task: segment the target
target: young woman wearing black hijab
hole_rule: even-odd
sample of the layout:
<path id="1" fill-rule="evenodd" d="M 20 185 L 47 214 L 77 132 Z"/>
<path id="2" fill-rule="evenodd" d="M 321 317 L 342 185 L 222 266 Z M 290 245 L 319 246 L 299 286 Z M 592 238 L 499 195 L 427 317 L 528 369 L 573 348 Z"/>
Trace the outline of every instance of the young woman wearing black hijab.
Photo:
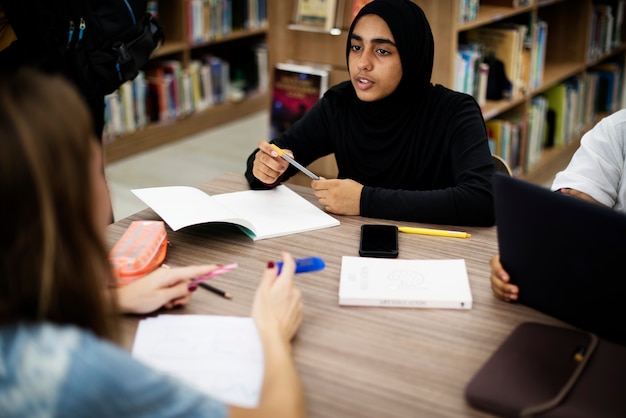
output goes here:
<path id="1" fill-rule="evenodd" d="M 361 9 L 350 27 L 346 52 L 350 80 L 334 86 L 297 122 L 279 138 L 270 141 L 294 156 L 301 164 L 306 165 L 323 156 L 334 153 L 338 167 L 338 179 L 313 180 L 311 186 L 326 211 L 340 215 L 358 215 L 375 218 L 440 224 L 490 226 L 495 223 L 491 181 L 494 169 L 488 145 L 486 129 L 480 108 L 473 97 L 430 83 L 435 48 L 432 33 L 423 11 L 410 0 L 373 0 Z M 298 171 L 277 155 L 268 142 L 260 141 L 259 146 L 248 158 L 246 177 L 252 189 L 272 188 Z"/>

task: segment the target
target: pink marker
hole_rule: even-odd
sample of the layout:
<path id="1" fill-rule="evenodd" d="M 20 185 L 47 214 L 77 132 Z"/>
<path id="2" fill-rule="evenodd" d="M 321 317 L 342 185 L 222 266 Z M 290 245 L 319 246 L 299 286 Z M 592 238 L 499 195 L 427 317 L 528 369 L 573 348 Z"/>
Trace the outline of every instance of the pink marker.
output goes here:
<path id="1" fill-rule="evenodd" d="M 233 270 L 238 267 L 237 263 L 232 263 L 225 265 L 214 270 L 204 275 L 192 280 L 189 285 L 190 288 L 196 287 L 199 283 L 205 281 L 222 274 Z"/>

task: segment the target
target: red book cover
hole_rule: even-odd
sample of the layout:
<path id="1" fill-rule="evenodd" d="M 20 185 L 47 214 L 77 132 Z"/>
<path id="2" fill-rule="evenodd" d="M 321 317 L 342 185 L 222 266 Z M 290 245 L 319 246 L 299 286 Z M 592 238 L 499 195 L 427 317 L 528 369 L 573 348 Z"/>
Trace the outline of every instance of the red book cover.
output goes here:
<path id="1" fill-rule="evenodd" d="M 362 7 L 366 4 L 372 1 L 373 0 L 353 0 L 353 4 L 352 11 L 351 21 L 354 20 L 354 19 Z"/>
<path id="2" fill-rule="evenodd" d="M 284 132 L 295 122 L 299 119 L 315 104 L 328 88 L 329 71 L 325 69 L 307 65 L 279 63 L 274 70 L 274 80 L 272 94 L 271 123 L 271 138 L 279 137 Z"/>

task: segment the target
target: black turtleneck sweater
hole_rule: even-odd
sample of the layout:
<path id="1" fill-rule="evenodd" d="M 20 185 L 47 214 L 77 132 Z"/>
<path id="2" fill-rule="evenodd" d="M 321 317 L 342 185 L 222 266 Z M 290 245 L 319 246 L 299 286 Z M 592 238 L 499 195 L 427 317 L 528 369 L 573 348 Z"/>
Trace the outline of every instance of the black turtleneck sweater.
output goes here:
<path id="1" fill-rule="evenodd" d="M 360 215 L 366 217 L 437 224 L 491 226 L 495 221 L 492 192 L 492 176 L 494 171 L 484 122 L 480 108 L 471 96 L 430 84 L 433 55 L 433 41 L 428 22 L 418 6 L 407 0 L 374 0 L 363 7 L 350 28 L 348 39 L 360 16 L 371 12 L 380 16 L 389 24 L 401 57 L 403 76 L 399 86 L 390 96 L 374 102 L 360 101 L 349 80 L 334 86 L 298 121 L 280 137 L 270 141 L 282 148 L 290 150 L 299 162 L 306 165 L 323 156 L 334 153 L 337 162 L 339 178 L 354 180 L 364 185 L 360 201 Z M 252 189 L 269 188 L 251 175 L 256 149 L 248 158 L 246 176 Z M 290 166 L 281 180 L 286 180 L 298 171 Z"/>

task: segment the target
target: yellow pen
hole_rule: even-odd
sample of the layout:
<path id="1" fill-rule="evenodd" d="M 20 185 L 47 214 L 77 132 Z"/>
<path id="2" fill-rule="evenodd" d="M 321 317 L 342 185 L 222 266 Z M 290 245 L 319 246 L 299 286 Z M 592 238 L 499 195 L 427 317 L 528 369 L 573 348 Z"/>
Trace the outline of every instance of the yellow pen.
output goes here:
<path id="1" fill-rule="evenodd" d="M 413 227 L 398 227 L 398 231 L 405 233 L 426 235 L 437 236 L 451 237 L 462 238 L 470 238 L 472 234 L 465 232 L 455 231 L 434 229 Z"/>

